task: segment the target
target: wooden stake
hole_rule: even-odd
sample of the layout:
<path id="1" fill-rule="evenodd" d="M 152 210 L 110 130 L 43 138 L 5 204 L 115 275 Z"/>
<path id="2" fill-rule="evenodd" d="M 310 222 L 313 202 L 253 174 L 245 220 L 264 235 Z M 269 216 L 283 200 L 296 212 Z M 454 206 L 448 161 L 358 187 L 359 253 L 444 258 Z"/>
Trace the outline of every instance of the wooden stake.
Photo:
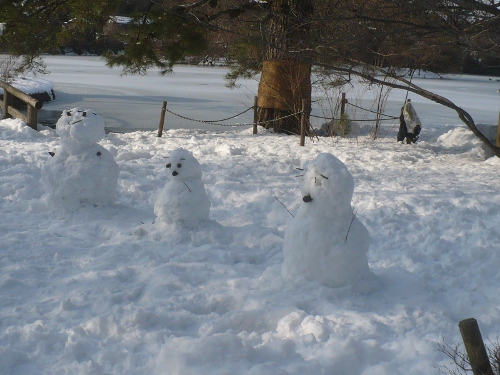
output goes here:
<path id="1" fill-rule="evenodd" d="M 258 114 L 258 96 L 255 96 L 254 99 L 254 107 L 253 126 L 253 134 L 257 134 L 257 130 Z"/>
<path id="2" fill-rule="evenodd" d="M 3 110 L 3 119 L 13 118 L 11 114 L 9 114 L 9 107 L 11 107 L 12 106 L 13 98 L 12 94 L 9 92 L 4 88 L 4 94 L 2 110 Z"/>
<path id="3" fill-rule="evenodd" d="M 499 113 L 498 128 L 497 132 L 496 145 L 498 147 L 500 147 L 500 111 Z"/>
<path id="4" fill-rule="evenodd" d="M 37 115 L 38 110 L 34 107 L 29 104 L 27 104 L 27 123 L 32 129 L 37 130 Z"/>
<path id="5" fill-rule="evenodd" d="M 472 318 L 459 321 L 459 327 L 470 364 L 474 375 L 494 375 L 489 359 L 476 319 Z"/>
<path id="6" fill-rule="evenodd" d="M 301 123 L 301 127 L 300 142 L 300 146 L 304 146 L 305 144 L 306 121 L 306 100 L 304 99 L 302 99 L 302 104 Z"/>
<path id="7" fill-rule="evenodd" d="M 165 112 L 166 114 L 167 101 L 163 101 L 161 113 L 158 132 L 158 137 L 162 137 L 162 135 L 164 124 Z"/>
<path id="8" fill-rule="evenodd" d="M 343 116 L 345 112 L 345 105 L 347 102 L 346 98 L 346 94 L 344 93 L 342 93 L 341 104 L 341 116 Z"/>

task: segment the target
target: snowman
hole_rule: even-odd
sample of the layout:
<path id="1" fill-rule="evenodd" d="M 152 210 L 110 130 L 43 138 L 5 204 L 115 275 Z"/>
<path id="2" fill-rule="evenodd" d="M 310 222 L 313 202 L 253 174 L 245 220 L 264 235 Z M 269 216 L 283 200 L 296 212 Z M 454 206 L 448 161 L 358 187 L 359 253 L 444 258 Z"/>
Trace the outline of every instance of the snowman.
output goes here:
<path id="1" fill-rule="evenodd" d="M 287 280 L 297 280 L 304 279 L 317 282 L 330 287 L 337 287 L 355 284 L 359 281 L 364 281 L 372 276 L 368 266 L 367 253 L 370 241 L 368 231 L 355 216 L 351 205 L 354 183 L 352 176 L 344 164 L 330 153 L 321 153 L 313 160 L 305 164 L 303 171 L 300 187 L 303 199 L 297 214 L 287 227 L 284 240 L 284 261 L 282 267 L 282 276 Z"/>
<path id="2" fill-rule="evenodd" d="M 194 228 L 205 222 L 209 222 L 209 213 L 211 204 L 204 187 L 202 180 L 202 174 L 201 165 L 191 152 L 181 148 L 177 148 L 171 153 L 166 165 L 169 175 L 169 180 L 156 196 L 154 202 L 154 211 L 159 221 L 168 224 L 174 224 L 188 228 Z"/>
<path id="3" fill-rule="evenodd" d="M 56 125 L 56 131 L 60 138 L 60 145 L 56 152 L 50 154 L 53 156 L 43 168 L 41 181 L 46 193 L 46 198 L 51 205 L 60 208 L 72 210 L 84 205 L 91 205 L 95 206 L 113 203 L 115 199 L 119 171 L 118 166 L 113 157 L 105 148 L 96 143 L 105 136 L 104 123 L 102 117 L 90 110 L 84 110 L 80 108 L 74 108 L 63 112 Z"/>

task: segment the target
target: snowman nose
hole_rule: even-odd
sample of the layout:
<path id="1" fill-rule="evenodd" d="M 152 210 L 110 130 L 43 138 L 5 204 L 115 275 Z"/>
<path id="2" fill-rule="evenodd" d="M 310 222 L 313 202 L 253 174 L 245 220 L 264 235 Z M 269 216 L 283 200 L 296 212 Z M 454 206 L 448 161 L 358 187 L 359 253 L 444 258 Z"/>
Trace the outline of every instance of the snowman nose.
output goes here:
<path id="1" fill-rule="evenodd" d="M 173 171 L 172 174 L 174 176 L 178 175 L 178 172 L 177 171 Z"/>

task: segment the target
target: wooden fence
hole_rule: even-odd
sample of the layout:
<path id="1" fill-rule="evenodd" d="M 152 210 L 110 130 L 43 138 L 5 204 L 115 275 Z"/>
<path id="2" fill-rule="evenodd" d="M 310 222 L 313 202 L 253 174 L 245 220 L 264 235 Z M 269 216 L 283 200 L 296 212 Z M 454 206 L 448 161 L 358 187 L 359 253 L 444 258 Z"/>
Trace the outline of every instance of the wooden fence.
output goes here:
<path id="1" fill-rule="evenodd" d="M 0 81 L 0 86 L 4 91 L 3 100 L 0 104 L 3 114 L 3 119 L 12 118 L 18 118 L 26 122 L 33 129 L 37 130 L 37 122 L 38 110 L 42 108 L 43 102 L 36 99 L 3 81 Z M 13 106 L 15 97 L 27 104 L 27 111 L 26 115 L 24 114 Z"/>

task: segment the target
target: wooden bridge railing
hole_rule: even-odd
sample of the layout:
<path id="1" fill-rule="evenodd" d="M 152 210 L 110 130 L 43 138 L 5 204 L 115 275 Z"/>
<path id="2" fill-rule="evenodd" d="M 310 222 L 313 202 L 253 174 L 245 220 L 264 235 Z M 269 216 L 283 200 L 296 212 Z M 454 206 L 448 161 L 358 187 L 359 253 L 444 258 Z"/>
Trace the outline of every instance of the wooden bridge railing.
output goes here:
<path id="1" fill-rule="evenodd" d="M 3 115 L 3 119 L 11 118 L 13 117 L 18 118 L 26 122 L 33 129 L 37 130 L 37 122 L 38 110 L 42 108 L 43 102 L 36 99 L 3 81 L 0 81 L 0 86 L 4 91 L 3 98 L 3 102 L 0 102 L 0 106 L 2 109 Z M 27 104 L 27 114 L 25 114 L 13 107 L 14 97 L 16 97 Z"/>

